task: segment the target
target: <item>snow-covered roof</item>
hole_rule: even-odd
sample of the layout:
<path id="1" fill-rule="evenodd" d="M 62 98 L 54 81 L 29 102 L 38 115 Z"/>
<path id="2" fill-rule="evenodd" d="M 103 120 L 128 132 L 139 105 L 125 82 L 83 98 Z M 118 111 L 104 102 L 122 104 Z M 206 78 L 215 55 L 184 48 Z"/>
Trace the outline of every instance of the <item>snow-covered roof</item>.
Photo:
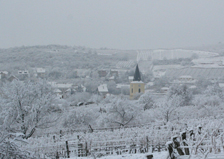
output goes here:
<path id="1" fill-rule="evenodd" d="M 178 78 L 192 78 L 192 76 L 187 75 L 183 75 Z"/>
<path id="2" fill-rule="evenodd" d="M 130 83 L 143 83 L 145 82 L 139 81 L 133 81 Z"/>
<path id="3" fill-rule="evenodd" d="M 167 87 L 162 87 L 161 90 L 169 90 L 169 88 Z"/>
<path id="4" fill-rule="evenodd" d="M 8 72 L 6 71 L 0 71 L 0 74 L 8 74 Z"/>
<path id="5" fill-rule="evenodd" d="M 224 87 L 224 83 L 219 83 L 219 87 L 223 88 Z"/>
<path id="6" fill-rule="evenodd" d="M 36 68 L 36 72 L 39 73 L 45 73 L 47 71 L 43 68 Z"/>
<path id="7" fill-rule="evenodd" d="M 116 88 L 119 89 L 123 87 L 130 87 L 130 85 L 124 84 L 118 84 L 117 83 Z"/>
<path id="8" fill-rule="evenodd" d="M 194 85 L 188 87 L 191 89 L 193 89 L 198 88 Z"/>
<path id="9" fill-rule="evenodd" d="M 162 70 L 173 69 L 179 69 L 184 67 L 180 65 L 154 65 L 152 69 L 154 71 Z"/>
<path id="10" fill-rule="evenodd" d="M 107 93 L 108 91 L 107 84 L 100 84 L 102 85 L 98 86 L 98 91 L 102 93 Z"/>
<path id="11" fill-rule="evenodd" d="M 8 78 L 9 81 L 13 81 L 15 78 L 15 80 L 19 80 L 16 76 L 12 75 Z"/>
<path id="12" fill-rule="evenodd" d="M 55 89 L 54 92 L 57 93 L 61 93 L 62 91 L 58 89 Z"/>
<path id="13" fill-rule="evenodd" d="M 68 89 L 64 92 L 71 92 L 71 89 Z"/>
<path id="14" fill-rule="evenodd" d="M 57 88 L 70 88 L 74 85 L 73 84 L 67 83 L 60 83 L 52 82 L 48 82 L 52 87 Z"/>
<path id="15" fill-rule="evenodd" d="M 112 76 L 108 79 L 110 80 L 114 80 L 115 78 L 116 77 Z"/>
<path id="16" fill-rule="evenodd" d="M 55 86 L 58 88 L 68 88 L 72 87 L 73 84 L 69 84 L 68 83 L 64 84 L 56 84 Z"/>

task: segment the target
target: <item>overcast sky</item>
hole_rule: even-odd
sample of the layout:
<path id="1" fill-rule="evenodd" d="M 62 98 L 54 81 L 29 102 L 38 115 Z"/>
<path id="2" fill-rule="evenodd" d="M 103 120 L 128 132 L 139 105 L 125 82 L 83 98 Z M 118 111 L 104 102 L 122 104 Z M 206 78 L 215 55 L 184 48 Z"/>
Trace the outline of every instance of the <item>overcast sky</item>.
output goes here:
<path id="1" fill-rule="evenodd" d="M 224 0 L 142 0 L 0 0 L 0 48 L 6 48 L 16 46 L 59 44 L 66 45 L 79 45 L 96 48 L 103 47 L 125 49 L 144 49 L 165 48 L 194 46 L 198 46 L 210 44 L 216 44 L 224 41 Z"/>

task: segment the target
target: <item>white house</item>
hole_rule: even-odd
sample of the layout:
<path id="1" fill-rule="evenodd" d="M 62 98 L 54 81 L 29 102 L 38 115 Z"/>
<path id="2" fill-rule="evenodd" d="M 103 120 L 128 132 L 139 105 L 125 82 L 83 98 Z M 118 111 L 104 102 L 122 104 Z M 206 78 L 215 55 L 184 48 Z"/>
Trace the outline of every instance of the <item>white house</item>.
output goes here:
<path id="1" fill-rule="evenodd" d="M 44 78 L 45 76 L 46 70 L 43 68 L 36 68 L 36 75 L 39 77 Z"/>
<path id="2" fill-rule="evenodd" d="M 100 84 L 102 85 L 98 86 L 98 93 L 104 97 L 105 99 L 106 95 L 107 93 L 108 95 L 108 91 L 107 84 Z"/>

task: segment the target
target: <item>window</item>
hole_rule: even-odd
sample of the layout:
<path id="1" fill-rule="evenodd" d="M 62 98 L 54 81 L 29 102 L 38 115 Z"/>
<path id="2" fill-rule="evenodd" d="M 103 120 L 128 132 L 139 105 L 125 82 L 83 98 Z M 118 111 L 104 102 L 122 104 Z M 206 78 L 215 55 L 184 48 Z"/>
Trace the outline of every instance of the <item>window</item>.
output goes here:
<path id="1" fill-rule="evenodd" d="M 140 94 L 141 90 L 139 87 L 139 92 Z"/>
<path id="2" fill-rule="evenodd" d="M 132 89 L 132 94 L 133 92 L 133 87 Z"/>

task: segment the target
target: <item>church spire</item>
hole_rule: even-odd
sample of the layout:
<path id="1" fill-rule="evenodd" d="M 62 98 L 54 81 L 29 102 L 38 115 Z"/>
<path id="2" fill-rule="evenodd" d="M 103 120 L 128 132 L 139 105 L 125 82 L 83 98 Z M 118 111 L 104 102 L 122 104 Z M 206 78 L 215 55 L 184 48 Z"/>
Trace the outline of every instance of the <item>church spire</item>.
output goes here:
<path id="1" fill-rule="evenodd" d="M 134 77 L 133 81 L 141 81 L 141 77 L 140 72 L 138 66 L 138 64 L 137 64 L 134 75 Z"/>

